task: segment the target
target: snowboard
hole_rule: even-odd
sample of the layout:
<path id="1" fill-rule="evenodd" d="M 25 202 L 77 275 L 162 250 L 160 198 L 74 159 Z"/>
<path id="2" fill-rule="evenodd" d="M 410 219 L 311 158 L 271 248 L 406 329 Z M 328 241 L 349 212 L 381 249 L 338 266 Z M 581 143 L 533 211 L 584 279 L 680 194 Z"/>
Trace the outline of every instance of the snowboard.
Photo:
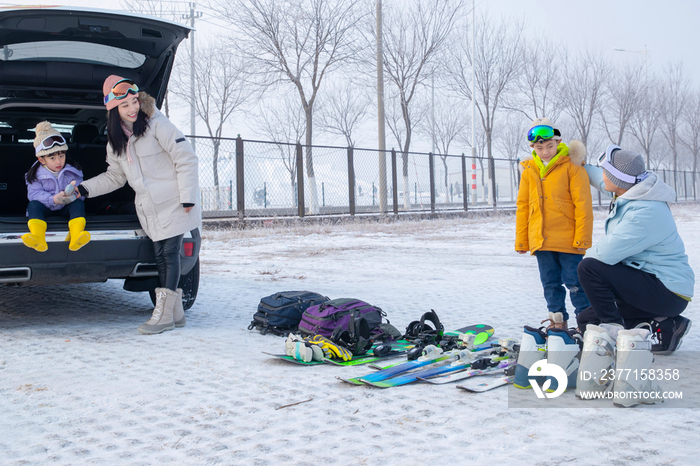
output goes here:
<path id="1" fill-rule="evenodd" d="M 390 344 L 395 350 L 384 356 L 375 356 L 372 352 L 374 347 L 380 344 L 375 344 L 365 355 L 355 356 L 350 361 L 334 360 L 325 358 L 320 361 L 312 361 L 306 362 L 298 360 L 291 356 L 284 354 L 276 354 L 263 351 L 263 353 L 284 361 L 299 365 L 312 366 L 326 364 L 330 364 L 342 366 L 351 366 L 371 363 L 396 357 L 405 353 L 414 346 L 412 343 L 405 340 L 399 340 Z"/>
<path id="2" fill-rule="evenodd" d="M 484 380 L 481 378 L 477 378 L 461 384 L 456 387 L 471 392 L 479 393 L 491 390 L 498 387 L 505 386 L 513 382 L 513 376 L 498 376 Z"/>

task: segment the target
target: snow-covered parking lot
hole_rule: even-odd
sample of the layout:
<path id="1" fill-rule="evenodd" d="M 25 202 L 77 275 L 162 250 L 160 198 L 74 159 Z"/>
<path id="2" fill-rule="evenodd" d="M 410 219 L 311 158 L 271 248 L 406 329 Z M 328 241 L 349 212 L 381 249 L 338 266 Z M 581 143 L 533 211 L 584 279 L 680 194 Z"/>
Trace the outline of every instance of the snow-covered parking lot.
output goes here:
<path id="1" fill-rule="evenodd" d="M 261 352 L 284 352 L 283 339 L 246 330 L 260 297 L 279 291 L 308 289 L 334 298 L 355 297 L 384 308 L 391 322 L 401 329 L 424 312 L 434 308 L 448 329 L 474 323 L 492 324 L 498 336 L 520 337 L 523 324 L 537 325 L 547 315 L 535 259 L 513 252 L 514 216 L 500 215 L 495 217 L 384 223 L 354 223 L 332 226 L 310 225 L 204 232 L 201 285 L 198 300 L 188 314 L 186 327 L 154 336 L 140 335 L 135 329 L 148 318 L 151 308 L 149 296 L 122 291 L 120 283 L 0 289 L 0 465 L 146 464 L 337 465 L 452 464 L 541 464 L 697 464 L 699 428 L 698 410 L 641 408 L 519 409 L 508 406 L 508 388 L 474 395 L 447 385 L 414 384 L 385 390 L 342 384 L 334 376 L 359 376 L 371 370 L 366 368 L 329 366 L 303 367 L 277 361 Z M 700 273 L 700 206 L 693 204 L 672 207 L 694 271 Z M 700 324 L 695 301 L 684 314 L 697 323 L 683 344 L 683 350 L 700 351 Z M 604 213 L 597 211 L 594 240 L 602 235 Z M 572 404 L 582 403 L 566 392 Z M 669 358 L 683 358 L 682 350 Z"/>

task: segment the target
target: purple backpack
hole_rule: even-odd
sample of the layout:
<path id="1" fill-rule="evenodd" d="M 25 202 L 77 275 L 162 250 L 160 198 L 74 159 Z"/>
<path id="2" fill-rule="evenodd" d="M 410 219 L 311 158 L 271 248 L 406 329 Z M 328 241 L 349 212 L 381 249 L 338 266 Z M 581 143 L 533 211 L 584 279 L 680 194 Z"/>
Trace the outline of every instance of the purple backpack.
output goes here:
<path id="1" fill-rule="evenodd" d="M 380 339 L 386 339 L 387 335 L 381 320 L 387 315 L 384 311 L 363 301 L 355 299 L 344 298 L 327 301 L 318 305 L 310 306 L 303 314 L 298 329 L 302 336 L 320 335 L 341 344 L 351 350 L 356 355 L 366 353 L 374 341 Z"/>

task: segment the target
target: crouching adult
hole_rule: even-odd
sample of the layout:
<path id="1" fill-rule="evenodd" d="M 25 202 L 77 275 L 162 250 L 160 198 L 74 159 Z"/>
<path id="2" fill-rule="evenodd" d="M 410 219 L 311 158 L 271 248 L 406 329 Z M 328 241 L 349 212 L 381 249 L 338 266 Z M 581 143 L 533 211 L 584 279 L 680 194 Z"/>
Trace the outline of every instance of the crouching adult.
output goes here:
<path id="1" fill-rule="evenodd" d="M 577 269 L 581 285 L 592 306 L 578 315 L 577 320 L 581 332 L 590 324 L 607 328 L 632 329 L 636 327 L 649 327 L 654 340 L 651 351 L 660 354 L 670 354 L 680 346 L 682 338 L 690 329 L 691 321 L 681 315 L 691 300 L 694 288 L 694 273 L 689 265 L 684 246 L 668 204 L 676 199 L 675 191 L 653 172 L 645 170 L 644 159 L 640 154 L 612 145 L 599 157 L 598 166 L 585 165 L 592 186 L 613 197 L 605 224 L 605 236 L 587 252 Z"/>

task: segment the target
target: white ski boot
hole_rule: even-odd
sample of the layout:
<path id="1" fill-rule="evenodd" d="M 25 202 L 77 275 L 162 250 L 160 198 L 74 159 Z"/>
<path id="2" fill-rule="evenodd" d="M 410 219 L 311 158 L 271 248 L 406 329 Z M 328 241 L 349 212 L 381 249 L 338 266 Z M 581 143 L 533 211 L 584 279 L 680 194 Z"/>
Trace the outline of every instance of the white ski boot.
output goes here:
<path id="1" fill-rule="evenodd" d="M 600 326 L 588 324 L 584 337 L 584 341 L 577 381 L 575 395 L 582 399 L 591 399 L 595 397 L 594 393 L 604 392 L 611 386 L 614 379 L 614 368 L 617 333 L 624 328 L 618 324 L 601 324 Z"/>
<path id="2" fill-rule="evenodd" d="M 524 389 L 528 389 L 532 388 L 528 373 L 531 366 L 545 357 L 546 347 L 546 334 L 540 329 L 536 329 L 525 325 L 523 336 L 521 340 L 513 384 L 517 388 Z M 544 382 L 544 377 L 535 378 L 541 386 Z"/>
<path id="3" fill-rule="evenodd" d="M 567 388 L 572 389 L 576 387 L 576 383 L 577 371 L 579 367 L 582 342 L 582 338 L 578 331 L 555 328 L 548 329 L 547 354 L 547 363 L 557 365 L 566 371 L 567 378 Z M 547 376 L 547 379 L 551 381 L 547 391 L 551 393 L 555 392 L 558 387 L 558 382 L 556 378 Z"/>
<path id="4" fill-rule="evenodd" d="M 641 403 L 652 404 L 664 401 L 661 397 L 661 390 L 657 383 L 647 377 L 647 373 L 653 361 L 651 350 L 650 330 L 637 328 L 630 330 L 619 330 L 617 340 L 617 354 L 615 366 L 615 379 L 613 388 L 614 396 L 614 405 L 620 407 L 633 407 Z"/>

